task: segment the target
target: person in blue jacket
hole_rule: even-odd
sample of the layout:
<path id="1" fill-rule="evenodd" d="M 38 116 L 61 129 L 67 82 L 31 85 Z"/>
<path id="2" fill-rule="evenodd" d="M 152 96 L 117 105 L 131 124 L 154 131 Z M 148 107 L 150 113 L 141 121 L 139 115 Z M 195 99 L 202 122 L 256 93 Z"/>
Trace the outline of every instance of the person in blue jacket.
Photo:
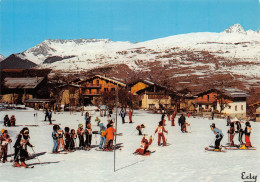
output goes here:
<path id="1" fill-rule="evenodd" d="M 100 132 L 98 133 L 102 136 L 100 136 L 100 140 L 99 149 L 102 149 L 103 147 L 104 142 L 106 141 L 106 137 L 101 135 L 106 131 L 106 127 L 102 124 L 104 123 L 100 123 L 99 128 L 100 126 Z"/>
<path id="2" fill-rule="evenodd" d="M 125 122 L 125 114 L 126 116 L 124 109 L 122 108 L 120 112 L 120 115 L 122 119 L 122 124 L 126 123 Z"/>
<path id="3" fill-rule="evenodd" d="M 58 132 L 59 126 L 58 125 L 54 125 L 53 128 L 52 136 L 54 144 L 54 146 L 52 152 L 55 153 L 59 153 L 58 150 Z"/>
<path id="4" fill-rule="evenodd" d="M 215 150 L 219 150 L 220 143 L 224 135 L 223 136 L 222 130 L 219 129 L 215 127 L 215 123 L 212 123 L 210 126 L 212 131 L 213 131 L 216 136 L 215 145 Z"/>

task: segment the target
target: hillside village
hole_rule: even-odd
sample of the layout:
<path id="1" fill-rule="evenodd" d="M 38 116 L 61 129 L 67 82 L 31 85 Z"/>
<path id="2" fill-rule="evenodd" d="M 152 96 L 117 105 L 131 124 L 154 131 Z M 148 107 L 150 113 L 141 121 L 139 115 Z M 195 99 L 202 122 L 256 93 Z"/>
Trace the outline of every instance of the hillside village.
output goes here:
<path id="1" fill-rule="evenodd" d="M 217 117 L 224 118 L 228 116 L 244 119 L 251 119 L 259 121 L 259 114 L 260 100 L 251 99 L 256 102 L 249 102 L 251 95 L 247 91 L 239 89 L 238 87 L 213 87 L 209 89 L 205 88 L 195 89 L 186 87 L 175 89 L 162 83 L 156 83 L 151 80 L 138 78 L 133 79 L 126 82 L 119 78 L 112 78 L 105 75 L 95 74 L 90 74 L 83 79 L 76 76 L 66 76 L 52 73 L 50 69 L 10 69 L 8 70 L 2 70 L 1 74 L 1 103 L 5 103 L 10 107 L 14 104 L 23 104 L 36 110 L 48 108 L 57 111 L 83 111 L 85 106 L 93 105 L 101 109 L 104 105 L 106 110 L 112 110 L 115 108 L 116 92 L 118 87 L 119 107 L 133 109 L 141 109 L 150 110 L 155 113 L 167 113 L 175 111 L 187 114 L 198 115 L 209 117 L 213 114 Z"/>

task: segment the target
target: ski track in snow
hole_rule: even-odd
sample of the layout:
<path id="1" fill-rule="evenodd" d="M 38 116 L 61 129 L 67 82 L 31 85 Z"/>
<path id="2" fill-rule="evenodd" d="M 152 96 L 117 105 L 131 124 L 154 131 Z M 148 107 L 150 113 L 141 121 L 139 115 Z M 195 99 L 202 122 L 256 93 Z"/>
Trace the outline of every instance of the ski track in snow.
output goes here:
<path id="1" fill-rule="evenodd" d="M 10 162 L 4 164 L 0 163 L 0 182 L 11 182 L 16 181 L 25 182 L 64 181 L 62 182 L 73 181 L 145 181 L 225 181 L 233 182 L 242 181 L 241 176 L 242 172 L 250 173 L 258 175 L 260 168 L 259 162 L 260 156 L 259 149 L 248 151 L 227 151 L 226 153 L 210 152 L 205 152 L 204 148 L 210 145 L 214 138 L 214 134 L 210 129 L 211 120 L 200 118 L 187 117 L 187 121 L 191 124 L 192 133 L 180 133 L 180 126 L 170 127 L 170 121 L 166 122 L 167 126 L 165 127 L 170 133 L 165 135 L 167 142 L 172 144 L 166 147 L 157 147 L 157 133 L 152 144 L 148 149 L 157 151 L 149 156 L 140 156 L 131 154 L 140 146 L 142 136 L 137 135 L 136 125 L 144 123 L 146 127 L 143 132 L 148 134 L 147 138 L 153 134 L 161 117 L 161 114 L 152 114 L 145 111 L 137 110 L 134 111 L 133 124 L 127 123 L 123 125 L 118 115 L 118 132 L 123 133 L 123 136 L 117 136 L 117 143 L 123 143 L 122 150 L 116 150 L 116 172 L 113 171 L 114 152 L 99 152 L 94 149 L 90 151 L 78 151 L 66 154 L 51 154 L 53 143 L 51 135 L 52 131 L 52 126 L 46 124 L 49 122 L 43 122 L 44 116 L 44 112 L 31 110 L 21 111 L 0 111 L 0 123 L 3 124 L 3 119 L 5 114 L 16 116 L 18 127 L 5 127 L 9 132 L 14 144 L 16 135 L 24 126 L 20 125 L 29 125 L 39 124 L 39 127 L 29 127 L 30 131 L 30 141 L 35 147 L 35 152 L 47 152 L 45 155 L 39 156 L 41 163 L 50 162 L 49 164 L 37 165 L 33 169 L 13 168 Z M 76 129 L 79 123 L 84 124 L 84 117 L 78 111 L 71 114 L 67 112 L 53 114 L 54 123 L 61 123 L 62 130 L 66 126 Z M 260 123 L 251 122 L 253 130 L 251 137 L 252 146 L 260 147 Z M 226 144 L 228 140 L 226 120 L 222 119 L 215 119 L 216 126 L 221 128 L 225 136 L 220 144 Z M 92 112 L 92 123 L 93 131 L 99 130 L 94 120 L 99 113 Z M 93 135 L 92 140 L 92 145 L 99 144 L 100 137 Z M 27 161 L 27 164 L 39 163 L 37 158 Z M 102 123 L 107 124 L 106 117 L 101 117 Z M 38 120 L 32 115 L 38 112 Z M 234 143 L 238 143 L 237 135 L 235 136 Z M 174 120 L 176 125 L 179 117 L 179 116 Z M 32 154 L 33 152 L 29 147 L 28 151 Z M 125 121 L 128 122 L 128 114 Z M 10 147 L 8 147 L 9 152 L 10 154 Z M 112 118 L 116 118 L 114 114 Z"/>

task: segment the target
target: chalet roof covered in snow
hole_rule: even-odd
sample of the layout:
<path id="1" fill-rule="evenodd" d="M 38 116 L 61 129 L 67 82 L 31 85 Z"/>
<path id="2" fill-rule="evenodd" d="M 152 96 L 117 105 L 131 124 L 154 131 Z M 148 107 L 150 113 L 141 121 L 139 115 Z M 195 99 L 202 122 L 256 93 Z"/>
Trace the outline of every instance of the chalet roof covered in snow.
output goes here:
<path id="1" fill-rule="evenodd" d="M 124 87 L 127 85 L 125 83 L 118 81 L 114 79 L 109 78 L 104 76 L 99 75 L 95 75 L 91 77 L 77 83 L 83 82 L 96 78 L 100 78 L 104 80 L 107 80 L 108 81 L 119 85 Z"/>
<path id="2" fill-rule="evenodd" d="M 249 97 L 250 95 L 246 92 L 236 88 L 226 88 L 220 91 L 224 92 L 222 93 L 228 96 L 233 98 L 238 97 Z"/>
<path id="3" fill-rule="evenodd" d="M 8 77 L 4 79 L 4 86 L 10 89 L 18 89 L 16 88 L 23 89 L 33 89 L 37 87 L 44 79 L 44 77 L 29 77 L 13 78 Z"/>

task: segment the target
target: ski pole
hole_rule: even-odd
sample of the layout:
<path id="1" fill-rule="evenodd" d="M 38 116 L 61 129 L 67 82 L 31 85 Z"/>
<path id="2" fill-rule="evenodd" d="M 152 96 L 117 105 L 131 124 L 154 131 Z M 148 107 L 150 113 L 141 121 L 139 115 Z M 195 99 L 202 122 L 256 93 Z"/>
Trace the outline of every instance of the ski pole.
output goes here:
<path id="1" fill-rule="evenodd" d="M 34 154 L 39 162 L 40 164 L 41 166 L 42 164 L 39 159 L 34 150 L 33 147 L 31 147 L 34 153 Z"/>

